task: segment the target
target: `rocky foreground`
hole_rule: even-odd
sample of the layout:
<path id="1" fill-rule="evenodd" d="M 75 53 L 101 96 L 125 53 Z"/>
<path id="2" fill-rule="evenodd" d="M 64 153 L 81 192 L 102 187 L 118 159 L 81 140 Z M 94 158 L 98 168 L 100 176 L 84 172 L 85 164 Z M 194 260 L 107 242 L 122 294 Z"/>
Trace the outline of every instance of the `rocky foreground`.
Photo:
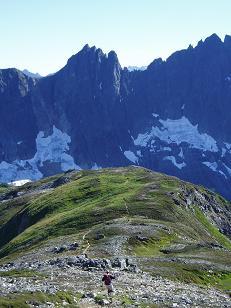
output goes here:
<path id="1" fill-rule="evenodd" d="M 42 262 L 37 261 L 33 262 L 19 261 L 1 265 L 0 270 L 0 296 L 7 296 L 10 294 L 17 294 L 43 292 L 47 294 L 55 294 L 60 291 L 67 292 L 73 295 L 72 305 L 65 300 L 60 304 L 53 302 L 48 302 L 41 304 L 35 299 L 26 301 L 29 307 L 97 307 L 101 306 L 120 307 L 227 307 L 231 307 L 231 301 L 230 297 L 214 288 L 209 288 L 196 285 L 172 281 L 159 277 L 153 277 L 147 273 L 140 271 L 132 261 L 128 259 L 116 258 L 111 260 L 103 259 L 91 259 L 85 255 L 81 256 L 60 257 Z M 105 268 L 109 268 L 115 276 L 114 284 L 115 290 L 111 304 L 101 280 Z M 21 277 L 14 275 L 21 272 Z"/>

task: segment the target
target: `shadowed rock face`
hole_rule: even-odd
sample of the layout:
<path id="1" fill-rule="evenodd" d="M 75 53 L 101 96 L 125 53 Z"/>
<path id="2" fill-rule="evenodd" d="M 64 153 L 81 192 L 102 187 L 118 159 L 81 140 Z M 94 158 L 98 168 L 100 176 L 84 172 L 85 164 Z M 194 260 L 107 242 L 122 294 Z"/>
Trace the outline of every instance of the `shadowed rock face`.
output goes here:
<path id="1" fill-rule="evenodd" d="M 35 80 L 32 79 L 26 76 L 21 72 L 15 69 L 7 69 L 3 70 L 0 70 L 0 161 L 6 161 L 10 162 L 17 158 L 23 159 L 30 158 L 33 154 L 35 147 L 35 139 L 37 135 L 37 127 L 35 119 L 35 114 L 32 107 L 30 94 L 31 90 L 35 85 Z"/>
<path id="2" fill-rule="evenodd" d="M 121 68 L 116 54 L 112 51 L 107 55 L 100 49 L 86 45 L 80 52 L 69 59 L 65 67 L 53 75 L 35 80 L 14 69 L 0 70 L 0 182 L 26 178 L 36 179 L 63 170 L 82 168 L 92 168 L 118 166 L 136 164 L 177 176 L 183 179 L 202 184 L 219 192 L 230 199 L 231 157 L 231 132 L 230 115 L 231 89 L 231 36 L 226 36 L 223 43 L 215 33 L 197 46 L 176 52 L 165 61 L 156 58 L 144 71 L 130 71 Z"/>

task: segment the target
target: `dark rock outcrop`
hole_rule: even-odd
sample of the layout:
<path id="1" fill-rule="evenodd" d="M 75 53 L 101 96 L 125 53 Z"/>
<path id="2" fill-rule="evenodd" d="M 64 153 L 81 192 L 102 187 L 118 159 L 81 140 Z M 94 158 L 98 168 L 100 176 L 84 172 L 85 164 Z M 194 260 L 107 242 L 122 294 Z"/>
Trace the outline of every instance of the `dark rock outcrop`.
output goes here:
<path id="1" fill-rule="evenodd" d="M 33 180 L 70 169 L 121 166 L 135 164 L 170 174 L 195 183 L 199 183 L 217 191 L 230 199 L 231 169 L 231 127 L 229 118 L 231 97 L 231 37 L 226 35 L 223 43 L 217 35 L 213 34 L 204 41 L 200 41 L 194 49 L 191 45 L 187 49 L 175 52 L 165 61 L 156 58 L 144 71 L 121 69 L 116 53 L 112 51 L 107 55 L 100 49 L 86 45 L 80 52 L 69 59 L 65 67 L 53 75 L 35 80 L 14 69 L 0 70 L 0 182 L 29 178 Z"/>

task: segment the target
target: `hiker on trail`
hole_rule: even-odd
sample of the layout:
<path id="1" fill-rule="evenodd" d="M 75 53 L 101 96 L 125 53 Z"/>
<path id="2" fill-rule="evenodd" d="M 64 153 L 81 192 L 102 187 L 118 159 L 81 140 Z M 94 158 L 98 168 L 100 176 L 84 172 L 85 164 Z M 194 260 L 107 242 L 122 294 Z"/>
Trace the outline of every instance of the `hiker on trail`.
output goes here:
<path id="1" fill-rule="evenodd" d="M 111 296 L 114 291 L 114 289 L 112 283 L 112 279 L 115 279 L 115 277 L 113 276 L 107 271 L 104 275 L 102 279 L 102 280 L 104 283 L 108 291 L 108 296 Z"/>

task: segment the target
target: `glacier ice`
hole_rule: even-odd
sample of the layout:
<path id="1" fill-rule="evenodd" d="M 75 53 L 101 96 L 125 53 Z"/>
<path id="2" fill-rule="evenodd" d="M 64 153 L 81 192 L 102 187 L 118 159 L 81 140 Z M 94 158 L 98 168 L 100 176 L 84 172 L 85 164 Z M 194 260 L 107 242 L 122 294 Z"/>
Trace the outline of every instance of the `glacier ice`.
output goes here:
<path id="1" fill-rule="evenodd" d="M 185 162 L 179 163 L 176 162 L 176 158 L 173 156 L 167 156 L 162 159 L 164 160 L 169 160 L 179 169 L 183 169 L 181 168 L 186 167 L 186 163 Z"/>
<path id="2" fill-rule="evenodd" d="M 217 144 L 214 138 L 209 135 L 205 133 L 200 133 L 198 130 L 198 125 L 193 125 L 184 115 L 182 118 L 174 120 L 170 119 L 165 120 L 159 119 L 160 127 L 156 126 L 152 126 L 150 131 L 138 135 L 134 142 L 135 146 L 147 147 L 148 143 L 158 138 L 162 141 L 166 142 L 168 144 L 175 143 L 179 145 L 183 142 L 189 143 L 190 147 L 199 149 L 205 151 L 217 152 L 218 150 Z"/>
<path id="3" fill-rule="evenodd" d="M 127 159 L 134 163 L 138 163 L 138 157 L 131 151 L 124 151 L 124 154 Z"/>
<path id="4" fill-rule="evenodd" d="M 60 163 L 60 167 L 62 171 L 66 171 L 70 169 L 82 169 L 77 165 L 76 165 L 72 156 L 66 152 L 70 151 L 69 150 L 69 144 L 71 143 L 71 139 L 68 134 L 63 132 L 54 126 L 53 127 L 53 131 L 51 135 L 45 137 L 45 133 L 42 131 L 39 132 L 36 139 L 36 152 L 33 158 L 25 160 L 16 160 L 10 163 L 3 161 L 0 164 L 0 182 L 8 182 L 27 179 L 34 180 L 38 180 L 44 176 L 38 168 L 43 166 L 45 162 L 56 163 Z"/>

